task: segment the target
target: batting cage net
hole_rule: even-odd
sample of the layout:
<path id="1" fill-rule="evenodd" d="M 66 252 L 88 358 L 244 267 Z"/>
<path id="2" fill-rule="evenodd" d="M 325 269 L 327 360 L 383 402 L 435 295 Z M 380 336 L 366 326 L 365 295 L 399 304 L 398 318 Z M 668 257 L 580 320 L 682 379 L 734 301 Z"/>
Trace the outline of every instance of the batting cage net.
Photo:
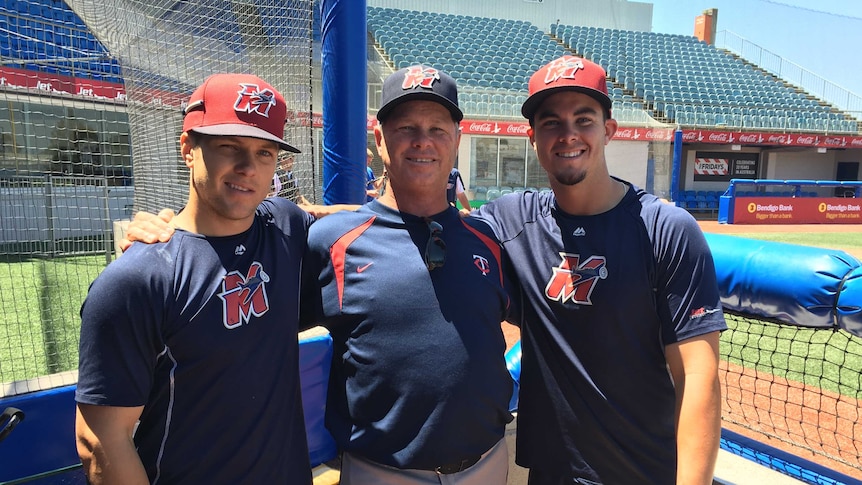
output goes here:
<path id="1" fill-rule="evenodd" d="M 119 64 L 124 84 L 134 163 L 135 208 L 152 211 L 165 207 L 178 208 L 184 204 L 188 186 L 187 172 L 178 155 L 178 134 L 181 129 L 181 107 L 195 88 L 210 74 L 224 72 L 246 72 L 255 74 L 266 80 L 283 94 L 295 121 L 311 119 L 311 50 L 312 4 L 311 0 L 267 1 L 232 0 L 154 1 L 132 0 L 68 0 L 69 4 Z M 311 128 L 309 123 L 295 122 L 286 127 L 286 138 L 302 151 L 292 167 L 296 180 L 306 180 L 309 188 L 314 186 L 311 175 Z M 288 172 L 282 171 L 280 175 L 287 184 Z"/>
<path id="2" fill-rule="evenodd" d="M 729 330 L 721 336 L 722 426 L 761 442 L 858 478 L 862 467 L 862 338 L 841 330 L 806 328 L 784 322 L 759 320 L 749 315 L 725 311 Z M 799 469 L 789 471 L 799 476 Z M 753 453 L 750 458 L 760 461 Z"/>
<path id="3" fill-rule="evenodd" d="M 0 326 L 0 382 L 15 382 L 0 394 L 27 392 L 58 384 L 57 380 L 34 379 L 76 369 L 80 306 L 90 283 L 114 256 L 114 222 L 129 218 L 138 210 L 180 209 L 188 194 L 188 171 L 180 159 L 178 140 L 182 123 L 181 109 L 195 87 L 213 73 L 235 72 L 256 74 L 277 88 L 286 98 L 289 117 L 284 138 L 303 152 L 282 160 L 278 184 L 282 196 L 301 194 L 314 202 L 317 183 L 312 165 L 311 97 L 313 0 L 36 0 L 11 0 L 0 3 L 0 248 L 0 281 L 10 289 L 2 295 L 3 322 Z"/>

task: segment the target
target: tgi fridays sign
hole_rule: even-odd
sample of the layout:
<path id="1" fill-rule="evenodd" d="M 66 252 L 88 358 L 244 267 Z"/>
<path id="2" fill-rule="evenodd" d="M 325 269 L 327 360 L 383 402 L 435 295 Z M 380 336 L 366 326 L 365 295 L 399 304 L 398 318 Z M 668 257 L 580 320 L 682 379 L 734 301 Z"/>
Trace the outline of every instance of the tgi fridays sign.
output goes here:
<path id="1" fill-rule="evenodd" d="M 727 175 L 729 163 L 727 159 L 721 158 L 697 158 L 694 166 L 695 174 L 700 175 L 717 175 L 722 176 Z"/>
<path id="2" fill-rule="evenodd" d="M 709 152 L 704 151 L 695 153 L 694 176 L 694 181 L 725 181 L 734 178 L 745 178 L 752 179 L 756 178 L 759 155 L 755 153 L 717 152 Z"/>

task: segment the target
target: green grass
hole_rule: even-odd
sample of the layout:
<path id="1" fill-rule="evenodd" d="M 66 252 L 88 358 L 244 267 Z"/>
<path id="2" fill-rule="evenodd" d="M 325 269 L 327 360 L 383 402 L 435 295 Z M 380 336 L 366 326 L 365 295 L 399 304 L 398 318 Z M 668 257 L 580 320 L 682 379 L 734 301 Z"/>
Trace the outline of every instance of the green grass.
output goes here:
<path id="1" fill-rule="evenodd" d="M 846 332 L 771 324 L 727 314 L 728 330 L 721 335 L 721 356 L 723 360 L 810 386 L 845 395 L 854 399 L 862 399 L 862 340 Z"/>
<path id="2" fill-rule="evenodd" d="M 47 259 L 23 259 L 11 262 L 9 256 L 0 265 L 0 285 L 7 290 L 0 294 L 3 311 L 3 323 L 0 327 L 0 382 L 10 382 L 73 369 L 77 368 L 77 348 L 80 325 L 79 310 L 90 283 L 105 266 L 105 256 L 88 256 L 62 257 Z"/>

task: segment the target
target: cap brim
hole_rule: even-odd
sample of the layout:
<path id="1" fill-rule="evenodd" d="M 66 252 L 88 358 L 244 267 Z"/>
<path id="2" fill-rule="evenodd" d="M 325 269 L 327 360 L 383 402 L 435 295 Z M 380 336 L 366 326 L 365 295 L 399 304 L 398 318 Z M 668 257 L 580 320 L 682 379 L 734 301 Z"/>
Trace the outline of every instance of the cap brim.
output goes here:
<path id="1" fill-rule="evenodd" d="M 609 97 L 600 91 L 591 88 L 580 86 L 560 86 L 557 87 L 545 89 L 534 94 L 527 99 L 522 105 L 521 112 L 524 117 L 529 120 L 533 118 L 536 110 L 548 96 L 564 91 L 572 91 L 584 93 L 592 97 L 597 101 L 610 113 L 612 106 L 612 102 Z"/>
<path id="2" fill-rule="evenodd" d="M 378 120 L 382 122 L 390 113 L 394 108 L 403 103 L 409 101 L 425 100 L 437 102 L 449 110 L 454 121 L 459 122 L 463 120 L 463 113 L 458 106 L 451 102 L 448 98 L 433 92 L 412 92 L 403 95 L 392 100 L 378 110 L 376 116 Z"/>
<path id="3" fill-rule="evenodd" d="M 301 153 L 301 151 L 287 143 L 282 139 L 264 130 L 251 126 L 243 124 L 221 124 L 209 126 L 191 128 L 190 130 L 202 134 L 216 136 L 238 136 L 249 137 L 267 140 L 277 143 L 282 150 L 295 153 Z"/>

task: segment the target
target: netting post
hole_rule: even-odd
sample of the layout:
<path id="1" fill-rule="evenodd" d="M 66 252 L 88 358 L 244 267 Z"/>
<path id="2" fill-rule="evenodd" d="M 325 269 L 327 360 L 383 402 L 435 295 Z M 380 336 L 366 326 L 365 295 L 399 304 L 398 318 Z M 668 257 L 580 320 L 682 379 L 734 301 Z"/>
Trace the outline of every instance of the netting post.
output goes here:
<path id="1" fill-rule="evenodd" d="M 671 179 L 671 200 L 674 202 L 678 202 L 679 190 L 679 183 L 682 158 L 683 132 L 678 126 L 674 133 L 673 148 L 673 157 Z"/>
<path id="2" fill-rule="evenodd" d="M 342 203 L 361 204 L 365 202 L 366 164 L 367 80 L 366 57 L 367 34 L 366 19 L 366 2 L 355 0 L 322 0 L 321 5 L 321 36 L 323 103 L 323 202 L 328 205 Z"/>

